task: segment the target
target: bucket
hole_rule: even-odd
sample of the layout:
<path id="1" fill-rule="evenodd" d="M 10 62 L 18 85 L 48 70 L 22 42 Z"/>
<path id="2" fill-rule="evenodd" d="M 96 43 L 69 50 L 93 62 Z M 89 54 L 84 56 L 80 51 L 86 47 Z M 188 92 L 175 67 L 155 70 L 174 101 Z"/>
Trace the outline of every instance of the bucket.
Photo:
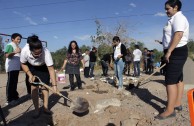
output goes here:
<path id="1" fill-rule="evenodd" d="M 57 74 L 57 82 L 61 84 L 65 84 L 66 83 L 65 80 L 65 74 L 63 73 L 59 74 Z"/>

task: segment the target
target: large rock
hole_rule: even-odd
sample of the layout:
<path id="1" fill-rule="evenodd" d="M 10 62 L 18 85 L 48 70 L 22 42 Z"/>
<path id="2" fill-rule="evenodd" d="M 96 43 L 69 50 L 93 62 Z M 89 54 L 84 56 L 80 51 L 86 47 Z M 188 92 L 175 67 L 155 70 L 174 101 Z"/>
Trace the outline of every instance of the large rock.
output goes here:
<path id="1" fill-rule="evenodd" d="M 110 98 L 112 99 L 105 99 L 97 101 L 97 103 L 95 109 L 97 109 L 93 112 L 96 113 L 100 111 L 109 106 L 119 106 L 117 107 L 121 106 L 121 104 L 120 100 L 115 98 Z"/>

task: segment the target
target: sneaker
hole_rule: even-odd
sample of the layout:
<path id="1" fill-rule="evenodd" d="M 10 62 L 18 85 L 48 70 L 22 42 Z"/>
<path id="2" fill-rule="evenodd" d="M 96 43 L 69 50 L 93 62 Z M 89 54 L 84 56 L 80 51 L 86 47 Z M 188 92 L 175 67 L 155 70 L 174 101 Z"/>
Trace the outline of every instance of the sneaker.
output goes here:
<path id="1" fill-rule="evenodd" d="M 5 104 L 5 106 L 9 105 L 9 104 L 8 100 Z"/>
<path id="2" fill-rule="evenodd" d="M 96 78 L 92 77 L 89 79 L 93 80 Z"/>

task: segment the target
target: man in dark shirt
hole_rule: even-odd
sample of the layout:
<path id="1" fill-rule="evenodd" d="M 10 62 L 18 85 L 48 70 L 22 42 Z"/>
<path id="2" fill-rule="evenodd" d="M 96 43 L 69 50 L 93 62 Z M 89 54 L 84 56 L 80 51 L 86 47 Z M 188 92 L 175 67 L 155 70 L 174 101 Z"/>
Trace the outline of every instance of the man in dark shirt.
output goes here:
<path id="1" fill-rule="evenodd" d="M 94 68 L 97 56 L 96 58 L 96 54 L 97 50 L 94 46 L 92 49 L 92 50 L 89 55 L 90 57 L 90 71 L 89 75 L 91 79 L 94 79 L 94 73 L 93 75 L 94 69 Z"/>
<path id="2" fill-rule="evenodd" d="M 101 60 L 102 70 L 103 73 L 102 76 L 108 76 L 108 73 L 107 75 L 108 71 L 108 67 L 110 64 L 111 60 L 111 56 L 108 52 L 107 54 L 104 54 Z"/>

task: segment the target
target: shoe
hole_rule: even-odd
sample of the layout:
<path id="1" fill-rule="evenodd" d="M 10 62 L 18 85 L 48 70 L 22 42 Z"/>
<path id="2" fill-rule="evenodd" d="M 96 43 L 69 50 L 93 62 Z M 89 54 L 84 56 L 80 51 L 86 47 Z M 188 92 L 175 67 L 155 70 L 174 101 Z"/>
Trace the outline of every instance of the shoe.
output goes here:
<path id="1" fill-rule="evenodd" d="M 179 112 L 183 110 L 183 109 L 182 105 L 175 107 L 174 110 Z"/>
<path id="2" fill-rule="evenodd" d="M 75 89 L 76 88 L 72 87 L 71 86 L 70 91 L 74 91 Z"/>
<path id="3" fill-rule="evenodd" d="M 93 80 L 96 78 L 92 77 L 89 79 Z"/>
<path id="4" fill-rule="evenodd" d="M 74 84 L 70 84 L 70 91 L 74 91 L 75 89 L 75 85 Z"/>
<path id="5" fill-rule="evenodd" d="M 176 107 L 173 109 L 177 112 L 179 112 L 183 110 L 183 109 L 182 105 Z M 165 112 L 166 108 L 166 107 L 163 108 Z"/>
<path id="6" fill-rule="evenodd" d="M 175 110 L 174 112 L 167 116 L 164 116 L 164 117 L 160 115 L 160 114 L 154 117 L 155 119 L 162 120 L 174 117 L 176 116 Z"/>
<path id="7" fill-rule="evenodd" d="M 40 111 L 36 111 L 34 112 L 32 117 L 35 119 L 39 118 L 40 116 Z"/>
<path id="8" fill-rule="evenodd" d="M 123 87 L 119 87 L 118 90 L 121 91 L 123 90 Z"/>
<path id="9" fill-rule="evenodd" d="M 53 114 L 53 112 L 47 109 L 44 109 L 43 112 L 44 114 L 51 115 Z"/>
<path id="10" fill-rule="evenodd" d="M 83 89 L 82 86 L 79 86 L 78 89 Z"/>

